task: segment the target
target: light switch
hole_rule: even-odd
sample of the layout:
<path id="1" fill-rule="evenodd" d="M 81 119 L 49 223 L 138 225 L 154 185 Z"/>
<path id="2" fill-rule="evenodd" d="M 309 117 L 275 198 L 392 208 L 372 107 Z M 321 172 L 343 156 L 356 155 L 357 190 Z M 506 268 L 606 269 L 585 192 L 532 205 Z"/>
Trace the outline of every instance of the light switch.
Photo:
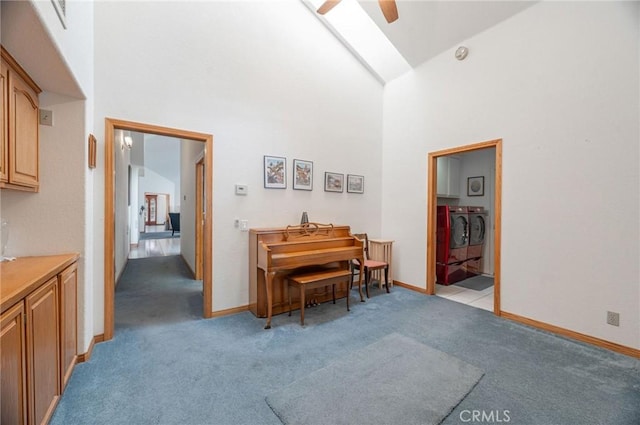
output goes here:
<path id="1" fill-rule="evenodd" d="M 240 220 L 240 230 L 244 232 L 248 231 L 248 220 Z"/>
<path id="2" fill-rule="evenodd" d="M 248 193 L 248 187 L 247 185 L 237 184 L 235 186 L 235 194 L 238 195 L 247 195 Z"/>

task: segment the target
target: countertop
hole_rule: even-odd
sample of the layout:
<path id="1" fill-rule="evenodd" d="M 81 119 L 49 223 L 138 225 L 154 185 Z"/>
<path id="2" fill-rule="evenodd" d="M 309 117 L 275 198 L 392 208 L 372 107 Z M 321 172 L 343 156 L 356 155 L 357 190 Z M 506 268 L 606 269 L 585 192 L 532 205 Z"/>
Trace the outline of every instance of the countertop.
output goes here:
<path id="1" fill-rule="evenodd" d="M 13 261 L 0 263 L 0 296 L 1 312 L 4 312 L 41 285 L 64 270 L 64 269 L 78 260 L 80 254 L 74 253 L 68 253 L 59 255 L 24 257 L 20 257 Z"/>

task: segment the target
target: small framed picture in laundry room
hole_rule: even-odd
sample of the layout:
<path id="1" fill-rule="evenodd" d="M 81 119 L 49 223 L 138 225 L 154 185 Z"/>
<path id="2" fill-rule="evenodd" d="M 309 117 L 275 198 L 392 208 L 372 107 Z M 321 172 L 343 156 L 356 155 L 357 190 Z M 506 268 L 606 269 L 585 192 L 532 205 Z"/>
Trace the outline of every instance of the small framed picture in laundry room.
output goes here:
<path id="1" fill-rule="evenodd" d="M 468 177 L 467 182 L 467 196 L 484 196 L 484 176 L 477 176 L 473 177 Z"/>

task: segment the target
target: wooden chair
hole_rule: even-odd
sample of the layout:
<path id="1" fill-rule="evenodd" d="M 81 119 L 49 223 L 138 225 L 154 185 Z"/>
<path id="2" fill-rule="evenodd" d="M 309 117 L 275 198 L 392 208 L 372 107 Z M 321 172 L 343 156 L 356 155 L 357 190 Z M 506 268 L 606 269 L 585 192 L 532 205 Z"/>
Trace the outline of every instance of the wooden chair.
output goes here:
<path id="1" fill-rule="evenodd" d="M 366 233 L 354 234 L 355 237 L 363 241 L 364 241 L 364 269 L 357 259 L 352 260 L 351 265 L 351 283 L 353 280 L 356 269 L 360 273 L 364 273 L 364 279 L 367 298 L 370 298 L 369 293 L 369 284 L 372 271 L 379 270 L 384 270 L 384 275 L 386 292 L 390 293 L 388 282 L 388 271 L 389 267 L 388 262 L 372 260 L 369 257 L 369 241 Z"/>

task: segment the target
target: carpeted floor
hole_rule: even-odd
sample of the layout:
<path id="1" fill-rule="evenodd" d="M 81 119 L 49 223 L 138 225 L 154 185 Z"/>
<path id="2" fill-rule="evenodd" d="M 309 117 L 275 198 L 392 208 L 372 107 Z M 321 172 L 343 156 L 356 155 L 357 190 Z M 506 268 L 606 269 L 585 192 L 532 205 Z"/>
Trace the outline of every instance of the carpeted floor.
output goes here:
<path id="1" fill-rule="evenodd" d="M 348 355 L 278 390 L 267 397 L 267 403 L 285 425 L 304 424 L 308 425 L 349 424 L 365 423 L 379 425 L 421 423 L 440 423 L 472 389 L 483 375 L 481 370 L 448 354 L 431 348 L 413 339 L 396 333 L 392 333 L 361 349 L 352 352 Z"/>
<path id="2" fill-rule="evenodd" d="M 116 334 L 113 340 L 95 345 L 90 361 L 77 365 L 51 421 L 52 425 L 86 424 L 133 425 L 156 424 L 205 425 L 265 424 L 280 425 L 280 421 L 266 403 L 265 397 L 393 333 L 400 334 L 459 359 L 484 371 L 482 379 L 442 423 L 447 424 L 475 423 L 550 424 L 640 424 L 640 360 L 562 338 L 499 318 L 486 311 L 437 297 L 430 297 L 398 287 L 393 288 L 391 294 L 372 287 L 372 297 L 366 303 L 354 302 L 350 314 L 341 305 L 326 304 L 306 310 L 305 328 L 300 326 L 298 314 L 275 316 L 272 330 L 263 330 L 264 322 L 248 312 L 207 320 L 201 319 L 201 283 L 189 280 L 183 264 L 171 257 L 134 260 L 128 264 L 116 292 Z M 370 407 L 384 409 L 383 401 Z"/>

